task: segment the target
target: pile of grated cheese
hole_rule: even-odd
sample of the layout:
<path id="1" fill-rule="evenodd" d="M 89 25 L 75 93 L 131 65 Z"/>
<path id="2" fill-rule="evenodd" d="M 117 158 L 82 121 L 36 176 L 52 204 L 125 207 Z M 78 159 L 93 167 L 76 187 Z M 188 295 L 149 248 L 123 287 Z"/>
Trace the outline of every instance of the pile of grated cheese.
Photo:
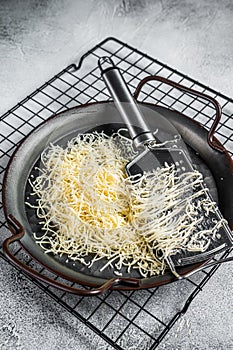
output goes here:
<path id="1" fill-rule="evenodd" d="M 36 196 L 36 205 L 26 204 L 36 209 L 38 217 L 42 226 L 43 236 L 34 234 L 36 241 L 46 252 L 60 255 L 67 254 L 68 258 L 74 261 L 79 261 L 90 268 L 97 260 L 103 259 L 102 271 L 109 265 L 116 274 L 120 275 L 124 266 L 130 274 L 131 269 L 138 269 L 141 276 L 145 277 L 164 273 L 166 266 L 165 258 L 180 248 L 198 251 L 204 251 L 208 246 L 210 239 L 215 233 L 222 222 L 218 222 L 209 230 L 196 230 L 202 219 L 198 213 L 198 206 L 208 213 L 214 209 L 214 203 L 203 199 L 203 190 L 198 189 L 203 181 L 202 176 L 198 171 L 191 172 L 178 176 L 173 167 L 166 166 L 139 177 L 128 177 L 125 171 L 125 166 L 135 155 L 131 140 L 123 136 L 120 130 L 111 136 L 97 132 L 81 134 L 69 141 L 66 148 L 51 144 L 41 157 L 40 175 L 36 178 L 30 180 L 33 191 L 30 196 Z"/>

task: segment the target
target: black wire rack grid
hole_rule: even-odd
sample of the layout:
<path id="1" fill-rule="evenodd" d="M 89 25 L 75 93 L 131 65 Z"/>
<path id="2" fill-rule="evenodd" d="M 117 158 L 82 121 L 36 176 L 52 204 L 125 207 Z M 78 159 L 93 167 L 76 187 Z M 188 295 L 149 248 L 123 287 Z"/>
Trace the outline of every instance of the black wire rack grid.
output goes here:
<path id="1" fill-rule="evenodd" d="M 223 95 L 149 56 L 115 38 L 107 38 L 83 55 L 78 64 L 71 64 L 2 116 L 0 133 L 1 139 L 0 155 L 1 163 L 0 168 L 1 180 L 10 157 L 18 143 L 33 129 L 52 115 L 78 105 L 111 99 L 101 79 L 97 62 L 99 57 L 109 55 L 120 68 L 128 85 L 133 92 L 140 80 L 149 75 L 160 75 L 197 90 L 207 93 L 216 98 L 222 107 L 222 118 L 216 131 L 216 135 L 232 156 L 233 148 L 233 100 Z M 27 275 L 30 280 L 98 335 L 106 344 L 106 348 L 121 349 L 155 349 L 176 322 L 187 310 L 191 302 L 215 272 L 218 267 L 202 271 L 185 281 L 181 281 L 151 289 L 136 291 L 111 291 L 101 296 L 87 298 L 63 292 L 38 281 Z M 212 106 L 205 102 L 176 90 L 161 83 L 157 84 L 152 83 L 145 86 L 140 95 L 140 100 L 160 105 L 177 110 L 198 121 L 208 129 L 213 121 L 215 111 Z M 53 278 L 65 282 L 62 278 L 47 271 L 32 259 L 18 246 L 15 250 L 14 254 L 28 265 Z M 0 246 L 5 238 L 10 235 L 5 221 L 1 202 L 1 229 Z M 0 257 L 10 263 L 1 250 Z M 65 280 L 66 285 L 76 285 Z M 225 253 L 221 258 L 225 257 L 229 253 Z M 25 274 L 19 270 L 18 274 Z"/>

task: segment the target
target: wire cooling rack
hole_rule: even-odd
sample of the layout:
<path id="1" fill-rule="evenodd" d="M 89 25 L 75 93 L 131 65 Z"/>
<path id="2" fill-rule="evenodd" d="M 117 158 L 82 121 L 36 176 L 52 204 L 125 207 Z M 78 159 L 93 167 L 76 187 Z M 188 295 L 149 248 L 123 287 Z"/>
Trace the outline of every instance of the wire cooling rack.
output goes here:
<path id="1" fill-rule="evenodd" d="M 225 96 L 213 90 L 158 61 L 130 46 L 114 38 L 107 38 L 85 54 L 77 64 L 72 64 L 51 79 L 1 117 L 1 138 L 0 155 L 1 163 L 0 168 L 1 180 L 10 157 L 18 143 L 32 130 L 42 122 L 54 114 L 78 105 L 110 99 L 108 93 L 101 79 L 97 63 L 99 57 L 106 55 L 111 56 L 115 62 L 120 68 L 128 85 L 133 92 L 140 80 L 149 75 L 160 75 L 215 97 L 222 106 L 222 119 L 215 134 L 232 156 L 233 148 L 233 101 Z M 214 273 L 218 267 L 202 271 L 188 279 L 151 289 L 131 292 L 127 291 L 111 291 L 101 296 L 86 298 L 64 292 L 48 286 L 26 275 L 35 284 L 98 335 L 106 342 L 106 349 L 151 349 L 155 349 L 174 324 L 187 309 L 191 302 Z M 148 84 L 146 88 L 141 92 L 140 101 L 149 102 L 177 110 L 198 121 L 209 129 L 213 120 L 215 111 L 208 103 L 199 100 L 160 83 L 156 86 Z M 21 247 L 17 246 L 14 251 L 15 256 L 23 260 L 26 264 L 56 280 L 64 282 L 61 278 L 47 271 L 27 255 Z M 1 228 L 0 245 L 10 234 L 5 222 L 1 202 Z M 10 263 L 1 251 L 0 257 Z M 76 285 L 70 282 L 65 281 L 69 285 Z"/>

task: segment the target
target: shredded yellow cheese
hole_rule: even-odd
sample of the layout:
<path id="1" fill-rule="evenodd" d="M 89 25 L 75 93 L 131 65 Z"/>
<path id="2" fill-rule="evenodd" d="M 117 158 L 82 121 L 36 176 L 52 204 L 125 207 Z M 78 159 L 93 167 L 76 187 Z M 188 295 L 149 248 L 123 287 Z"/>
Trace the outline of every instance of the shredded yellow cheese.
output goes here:
<path id="1" fill-rule="evenodd" d="M 184 174 L 179 177 L 173 167 L 168 166 L 155 170 L 140 177 L 126 177 L 125 166 L 135 153 L 132 145 L 132 141 L 122 136 L 120 131 L 112 136 L 97 132 L 79 135 L 70 141 L 66 148 L 51 144 L 41 157 L 40 175 L 30 181 L 33 191 L 32 195 L 37 196 L 37 205 L 27 204 L 32 207 L 36 208 L 44 234 L 39 236 L 34 234 L 36 240 L 46 251 L 61 255 L 66 254 L 70 260 L 77 260 L 90 267 L 98 260 L 105 258 L 101 271 L 110 265 L 117 275 L 121 274 L 122 267 L 127 267 L 129 273 L 131 268 L 138 269 L 141 275 L 145 277 L 164 273 L 166 268 L 165 257 L 181 248 L 198 251 L 208 249 L 208 237 L 212 236 L 221 223 L 217 222 L 214 228 L 207 230 L 196 231 L 197 226 L 202 220 L 198 214 L 198 206 L 208 212 L 213 210 L 213 203 L 203 201 L 203 190 L 194 191 L 203 181 L 201 174 L 196 171 Z M 94 258 L 85 260 L 91 254 Z"/>

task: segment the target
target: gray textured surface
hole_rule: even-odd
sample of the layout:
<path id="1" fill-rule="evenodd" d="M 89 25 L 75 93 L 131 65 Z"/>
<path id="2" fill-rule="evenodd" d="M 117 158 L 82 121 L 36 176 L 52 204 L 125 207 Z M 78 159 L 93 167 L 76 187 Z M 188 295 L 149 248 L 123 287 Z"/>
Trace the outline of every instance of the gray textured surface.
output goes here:
<path id="1" fill-rule="evenodd" d="M 0 1 L 0 86 L 1 94 L 0 115 L 52 76 L 70 63 L 76 62 L 83 53 L 107 36 L 115 36 L 122 40 L 159 59 L 163 62 L 232 97 L 233 55 L 233 3 L 229 0 L 219 1 L 215 0 L 201 1 L 176 0 L 162 1 L 131 0 L 79 1 L 70 0 L 42 1 L 29 0 L 15 1 Z M 0 349 L 24 350 L 87 349 L 108 349 L 107 345 L 80 322 L 46 296 L 28 280 L 18 274 L 2 260 L 0 270 Z M 187 313 L 173 328 L 157 349 L 221 349 L 233 349 L 233 336 L 232 263 L 221 267 L 192 303 Z"/>

